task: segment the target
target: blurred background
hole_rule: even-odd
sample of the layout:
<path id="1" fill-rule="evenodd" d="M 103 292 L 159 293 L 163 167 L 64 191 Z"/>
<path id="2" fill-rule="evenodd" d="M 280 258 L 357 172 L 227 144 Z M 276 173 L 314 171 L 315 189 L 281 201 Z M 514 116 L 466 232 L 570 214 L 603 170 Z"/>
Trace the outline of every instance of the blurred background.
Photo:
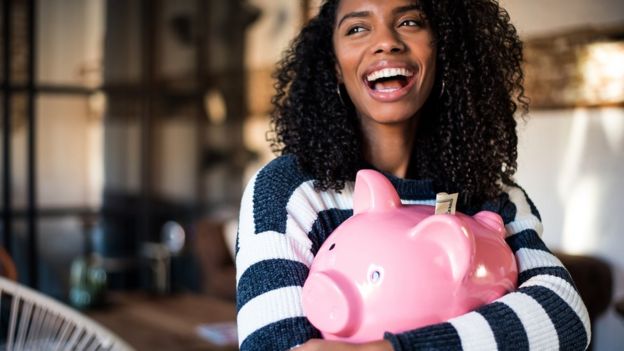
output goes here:
<path id="1" fill-rule="evenodd" d="M 74 306 L 114 330 L 138 349 L 167 350 L 234 348 L 198 331 L 197 325 L 209 326 L 234 320 L 234 271 L 231 254 L 236 232 L 236 217 L 243 186 L 252 173 L 273 157 L 265 140 L 272 89 L 271 72 L 285 47 L 321 2 L 315 0 L 2 0 L 0 32 L 1 119 L 0 150 L 0 231 L 4 250 L 17 265 L 17 281 Z M 530 115 L 519 127 L 520 139 L 518 180 L 539 208 L 545 225 L 544 240 L 577 272 L 574 280 L 587 280 L 584 299 L 595 299 L 593 348 L 611 351 L 624 343 L 624 318 L 616 304 L 624 299 L 624 218 L 621 203 L 624 195 L 624 2 L 618 0 L 502 0 L 526 45 L 527 93 L 532 100 Z M 93 280 L 89 272 L 104 272 L 105 282 Z"/>

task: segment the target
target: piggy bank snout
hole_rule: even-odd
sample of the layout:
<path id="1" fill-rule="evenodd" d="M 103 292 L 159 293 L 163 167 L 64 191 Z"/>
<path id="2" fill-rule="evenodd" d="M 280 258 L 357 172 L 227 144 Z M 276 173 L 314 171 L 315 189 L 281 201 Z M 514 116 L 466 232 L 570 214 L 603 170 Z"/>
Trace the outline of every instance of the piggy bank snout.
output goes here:
<path id="1" fill-rule="evenodd" d="M 304 285 L 302 294 L 303 306 L 306 316 L 313 325 L 324 332 L 334 334 L 340 336 L 348 336 L 356 330 L 360 322 L 359 318 L 361 307 L 359 303 L 360 298 L 354 286 L 345 278 L 340 273 L 334 272 L 316 272 L 310 274 Z"/>

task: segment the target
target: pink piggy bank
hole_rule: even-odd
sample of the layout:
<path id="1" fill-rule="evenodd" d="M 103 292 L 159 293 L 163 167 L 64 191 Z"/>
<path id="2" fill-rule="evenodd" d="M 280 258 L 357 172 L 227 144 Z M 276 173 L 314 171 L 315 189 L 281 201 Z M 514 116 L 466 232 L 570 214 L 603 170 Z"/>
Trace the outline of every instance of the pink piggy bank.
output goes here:
<path id="1" fill-rule="evenodd" d="M 377 171 L 361 170 L 357 175 L 354 193 L 354 215 L 339 226 L 327 239 L 317 253 L 303 288 L 302 296 L 304 312 L 311 323 L 322 332 L 324 338 L 354 342 L 362 342 L 382 339 L 385 331 L 396 333 L 447 320 L 470 311 L 501 296 L 515 288 L 517 280 L 517 268 L 514 256 L 504 239 L 505 232 L 504 223 L 498 214 L 484 210 L 471 217 L 463 214 L 434 214 L 434 206 L 402 205 L 396 191 L 388 179 Z"/>

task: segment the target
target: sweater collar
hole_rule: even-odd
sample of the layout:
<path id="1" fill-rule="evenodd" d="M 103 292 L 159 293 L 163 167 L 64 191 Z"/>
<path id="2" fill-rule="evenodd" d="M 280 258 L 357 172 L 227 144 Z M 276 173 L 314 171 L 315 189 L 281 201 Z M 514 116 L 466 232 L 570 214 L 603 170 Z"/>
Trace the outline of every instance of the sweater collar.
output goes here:
<path id="1" fill-rule="evenodd" d="M 385 175 L 391 182 L 397 191 L 401 199 L 406 200 L 424 200 L 435 199 L 436 193 L 432 179 L 410 179 L 398 177 L 388 172 L 379 170 L 368 162 L 362 164 L 361 169 L 372 169 Z"/>

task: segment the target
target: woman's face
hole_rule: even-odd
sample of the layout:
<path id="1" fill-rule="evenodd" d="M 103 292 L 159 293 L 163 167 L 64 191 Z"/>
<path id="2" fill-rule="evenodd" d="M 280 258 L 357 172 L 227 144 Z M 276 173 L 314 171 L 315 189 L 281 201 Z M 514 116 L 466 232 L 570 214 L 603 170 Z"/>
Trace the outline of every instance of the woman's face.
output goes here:
<path id="1" fill-rule="evenodd" d="M 333 39 L 333 44 L 337 60 L 337 73 L 339 81 L 343 83 L 363 123 L 372 122 L 387 124 L 406 122 L 416 115 L 430 94 L 434 82 L 436 49 L 433 42 L 434 37 L 418 2 L 413 0 L 341 0 L 337 10 Z"/>

